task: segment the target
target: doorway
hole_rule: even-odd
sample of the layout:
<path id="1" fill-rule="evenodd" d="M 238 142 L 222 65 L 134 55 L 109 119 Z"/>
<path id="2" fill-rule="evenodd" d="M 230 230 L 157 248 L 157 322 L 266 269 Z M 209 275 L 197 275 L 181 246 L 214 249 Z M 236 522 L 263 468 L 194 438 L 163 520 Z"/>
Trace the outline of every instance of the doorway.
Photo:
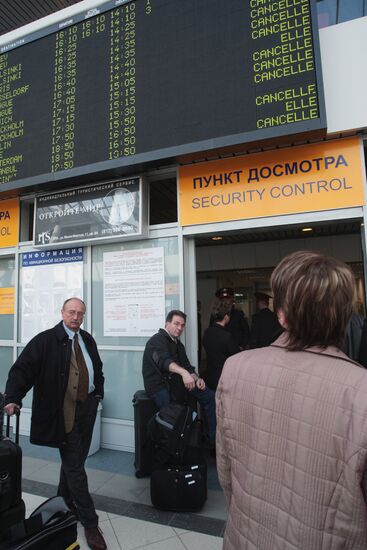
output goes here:
<path id="1" fill-rule="evenodd" d="M 312 250 L 336 257 L 347 263 L 352 268 L 356 279 L 357 293 L 355 303 L 355 311 L 361 315 L 366 316 L 365 299 L 365 280 L 361 233 L 361 220 L 342 221 L 317 224 L 290 226 L 257 230 L 247 230 L 195 237 L 197 297 L 201 307 L 201 336 L 209 324 L 211 309 L 216 290 L 222 287 L 233 288 L 236 307 L 242 310 L 251 325 L 252 316 L 256 311 L 255 291 L 270 294 L 270 277 L 274 268 L 283 257 L 298 250 Z M 205 367 L 205 352 L 201 348 L 201 368 Z M 270 300 L 270 310 L 272 307 L 272 300 Z"/>

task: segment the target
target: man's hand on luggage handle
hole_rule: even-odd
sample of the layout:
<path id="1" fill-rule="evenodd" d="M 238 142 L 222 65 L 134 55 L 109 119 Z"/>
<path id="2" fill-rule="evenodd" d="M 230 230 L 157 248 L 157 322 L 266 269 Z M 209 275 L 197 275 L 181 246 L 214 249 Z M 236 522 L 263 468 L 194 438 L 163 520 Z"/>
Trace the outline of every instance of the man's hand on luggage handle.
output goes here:
<path id="1" fill-rule="evenodd" d="M 14 403 L 9 403 L 4 407 L 4 411 L 10 416 L 12 416 L 14 413 L 19 412 L 20 408 L 19 405 L 18 405 Z"/>

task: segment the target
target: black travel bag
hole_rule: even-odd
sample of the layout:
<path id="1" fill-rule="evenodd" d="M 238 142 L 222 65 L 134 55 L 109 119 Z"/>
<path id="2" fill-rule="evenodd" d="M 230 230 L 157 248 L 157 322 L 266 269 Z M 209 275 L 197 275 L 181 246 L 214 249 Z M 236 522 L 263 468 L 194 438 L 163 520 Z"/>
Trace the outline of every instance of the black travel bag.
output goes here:
<path id="1" fill-rule="evenodd" d="M 56 496 L 46 501 L 42 504 L 31 514 L 29 518 L 14 525 L 3 534 L 3 538 L 0 544 L 0 550 L 76 550 L 80 548 L 77 539 L 77 519 L 66 505 L 64 500 L 61 496 Z"/>
<path id="2" fill-rule="evenodd" d="M 187 447 L 193 444 L 192 438 L 197 434 L 197 429 L 194 430 L 194 426 L 198 427 L 197 414 L 190 406 L 172 403 L 155 413 L 148 424 L 148 434 L 154 445 L 153 468 L 157 465 L 168 463 L 171 464 L 182 464 Z"/>
<path id="3" fill-rule="evenodd" d="M 197 512 L 204 506 L 207 496 L 207 473 L 205 464 L 190 465 L 192 466 L 167 465 L 163 465 L 153 471 L 151 477 L 151 482 L 150 487 L 152 504 L 158 509 L 176 512 Z"/>
<path id="4" fill-rule="evenodd" d="M 21 501 L 22 490 L 21 486 L 22 472 L 22 452 L 19 444 L 19 410 L 16 414 L 16 424 L 15 443 L 9 438 L 10 428 L 10 418 L 7 414 L 7 422 L 6 437 L 3 436 L 3 415 L 4 399 L 2 394 L 0 394 L 0 484 L 0 514 L 18 505 Z"/>
<path id="5" fill-rule="evenodd" d="M 149 476 L 152 470 L 154 445 L 148 435 L 147 428 L 149 420 L 151 419 L 158 410 L 154 402 L 149 398 L 144 390 L 138 390 L 134 395 L 133 399 L 134 415 L 135 449 L 135 458 L 134 462 L 135 470 L 135 474 L 137 478 Z"/>
<path id="6" fill-rule="evenodd" d="M 157 412 L 149 422 L 148 429 L 148 433 L 154 444 L 153 463 L 153 469 L 161 464 L 173 464 L 177 465 L 204 464 L 205 462 L 204 451 L 202 439 L 202 425 L 196 412 L 190 406 L 171 403 L 171 404 Z"/>

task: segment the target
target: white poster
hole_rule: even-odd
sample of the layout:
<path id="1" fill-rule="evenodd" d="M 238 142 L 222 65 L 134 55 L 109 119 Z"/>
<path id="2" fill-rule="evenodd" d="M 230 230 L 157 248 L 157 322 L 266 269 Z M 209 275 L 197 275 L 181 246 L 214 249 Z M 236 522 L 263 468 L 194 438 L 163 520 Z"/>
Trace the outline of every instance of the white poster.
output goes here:
<path id="1" fill-rule="evenodd" d="M 103 293 L 104 315 L 104 336 L 152 336 L 159 328 L 164 326 L 165 318 L 165 292 L 164 269 L 164 249 L 161 247 L 122 251 L 108 252 L 103 254 Z"/>
<path id="2" fill-rule="evenodd" d="M 61 321 L 61 309 L 64 301 L 71 297 L 78 297 L 83 299 L 83 248 L 76 247 L 65 249 L 32 252 L 22 254 L 21 283 L 21 342 L 27 342 L 38 333 L 52 327 Z"/>

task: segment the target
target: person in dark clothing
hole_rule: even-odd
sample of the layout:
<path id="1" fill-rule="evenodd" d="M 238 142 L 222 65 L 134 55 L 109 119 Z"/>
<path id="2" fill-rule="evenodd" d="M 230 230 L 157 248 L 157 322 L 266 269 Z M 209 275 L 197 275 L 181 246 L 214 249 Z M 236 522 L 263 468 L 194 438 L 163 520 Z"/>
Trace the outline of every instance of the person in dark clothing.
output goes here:
<path id="1" fill-rule="evenodd" d="M 364 322 L 363 316 L 353 311 L 353 312 L 347 326 L 346 331 L 343 352 L 353 360 L 361 363 L 359 358 L 361 347 L 363 348 L 362 339 L 363 330 Z"/>
<path id="2" fill-rule="evenodd" d="M 197 300 L 197 318 L 198 338 L 198 372 L 200 373 L 202 350 L 202 331 L 201 310 L 201 301 Z"/>
<path id="3" fill-rule="evenodd" d="M 276 314 L 269 309 L 269 305 L 270 295 L 260 292 L 255 293 L 257 307 L 258 311 L 253 315 L 252 320 L 250 343 L 250 348 L 260 348 L 269 346 L 282 332 L 282 328 L 279 323 Z"/>
<path id="4" fill-rule="evenodd" d="M 185 389 L 199 401 L 207 420 L 210 443 L 214 445 L 216 427 L 215 404 L 215 394 L 211 389 L 206 387 L 205 381 L 197 375 L 186 354 L 185 348 L 179 339 L 184 329 L 186 322 L 186 314 L 178 310 L 172 310 L 167 314 L 165 328 L 160 330 L 148 340 L 144 351 L 142 369 L 145 390 L 147 394 L 155 403 L 160 410 L 171 402 L 170 387 L 170 375 L 176 375 Z"/>
<path id="5" fill-rule="evenodd" d="M 6 386 L 5 411 L 10 415 L 22 407 L 22 399 L 33 386 L 32 415 L 30 441 L 35 444 L 59 448 L 61 460 L 60 478 L 58 491 L 72 511 L 76 513 L 85 529 L 86 540 L 91 550 L 103 550 L 107 547 L 98 525 L 98 517 L 89 491 L 87 478 L 84 465 L 89 451 L 99 401 L 103 398 L 104 377 L 102 370 L 102 364 L 95 341 L 89 333 L 80 329 L 85 313 L 85 303 L 78 298 L 70 298 L 64 302 L 61 312 L 62 321 L 54 327 L 38 334 L 29 342 L 10 370 Z"/>
<path id="6" fill-rule="evenodd" d="M 206 352 L 207 360 L 207 365 L 205 373 L 205 379 L 208 386 L 215 391 L 217 387 L 225 361 L 229 357 L 241 351 L 235 342 L 232 335 L 224 328 L 229 324 L 232 305 L 219 300 L 213 304 L 212 313 L 214 324 L 206 329 L 203 338 L 203 346 Z"/>
<path id="7" fill-rule="evenodd" d="M 359 351 L 358 356 L 358 362 L 366 368 L 367 368 L 367 319 L 364 319 L 363 324 L 361 335 Z"/>
<path id="8" fill-rule="evenodd" d="M 224 287 L 217 290 L 215 294 L 216 298 L 223 302 L 231 305 L 230 319 L 225 328 L 225 330 L 232 334 L 234 340 L 241 350 L 247 349 L 250 342 L 250 331 L 248 322 L 242 310 L 236 309 L 234 302 L 234 291 L 232 288 Z M 211 316 L 209 326 L 213 326 L 214 322 L 213 316 Z"/>

